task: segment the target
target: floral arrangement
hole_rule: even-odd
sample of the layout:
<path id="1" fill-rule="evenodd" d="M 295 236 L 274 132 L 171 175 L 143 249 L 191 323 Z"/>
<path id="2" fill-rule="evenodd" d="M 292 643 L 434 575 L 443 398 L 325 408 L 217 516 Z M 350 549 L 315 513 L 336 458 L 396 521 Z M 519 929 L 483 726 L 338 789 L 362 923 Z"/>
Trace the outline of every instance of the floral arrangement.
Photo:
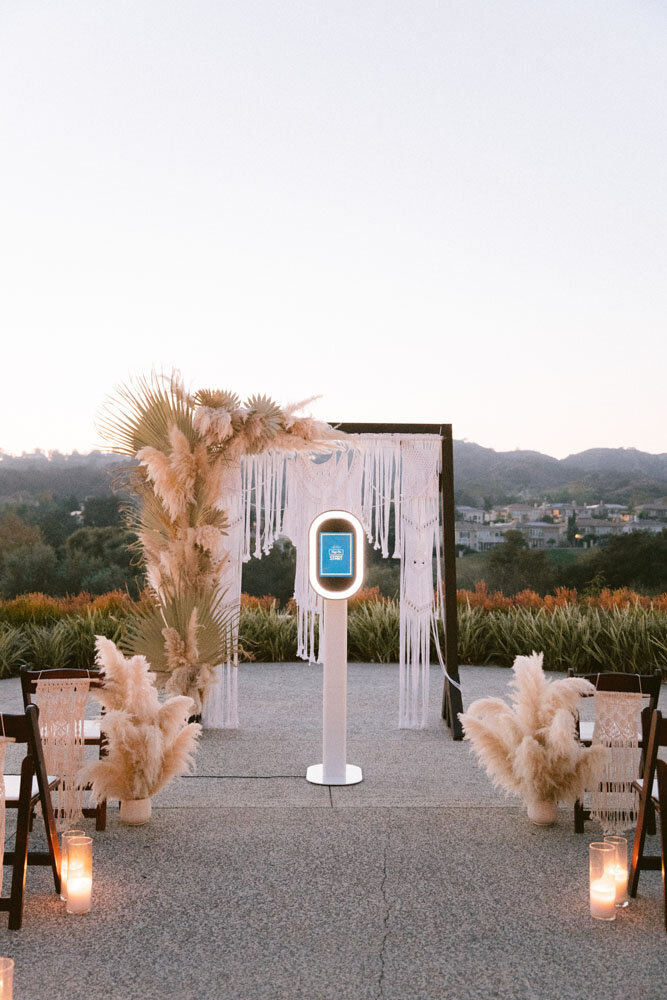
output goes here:
<path id="1" fill-rule="evenodd" d="M 235 610 L 223 610 L 222 578 L 228 555 L 224 541 L 229 518 L 219 504 L 225 483 L 242 456 L 272 449 L 317 451 L 327 441 L 342 437 L 326 424 L 298 414 L 308 401 L 283 408 L 266 396 L 251 396 L 244 404 L 235 393 L 210 389 L 187 392 L 177 372 L 166 378 L 154 374 L 123 387 L 107 404 L 99 429 L 116 452 L 136 458 L 140 464 L 128 477 L 137 501 L 127 510 L 128 523 L 138 536 L 140 558 L 144 561 L 152 599 L 129 618 L 124 648 L 130 653 L 145 655 L 166 691 L 191 697 L 199 714 L 214 678 L 214 666 L 232 660 Z"/>
<path id="2" fill-rule="evenodd" d="M 103 687 L 91 689 L 91 695 L 103 705 L 102 729 L 107 741 L 107 754 L 85 767 L 82 775 L 84 782 L 91 784 L 96 800 L 113 799 L 128 801 L 150 798 L 174 777 L 182 775 L 190 769 L 201 727 L 198 723 L 185 724 L 194 704 L 191 698 L 175 695 L 161 704 L 149 665 L 144 656 L 124 657 L 111 640 L 98 636 L 96 640 L 96 662 L 105 679 Z"/>
<path id="3" fill-rule="evenodd" d="M 474 752 L 496 785 L 521 798 L 530 809 L 540 803 L 573 802 L 583 797 L 584 789 L 606 758 L 607 748 L 599 746 L 582 747 L 576 735 L 577 705 L 581 696 L 594 693 L 593 685 L 580 677 L 549 681 L 543 671 L 543 654 L 534 653 L 529 656 L 517 656 L 513 666 L 511 705 L 500 698 L 492 697 L 477 700 L 459 717 Z"/>

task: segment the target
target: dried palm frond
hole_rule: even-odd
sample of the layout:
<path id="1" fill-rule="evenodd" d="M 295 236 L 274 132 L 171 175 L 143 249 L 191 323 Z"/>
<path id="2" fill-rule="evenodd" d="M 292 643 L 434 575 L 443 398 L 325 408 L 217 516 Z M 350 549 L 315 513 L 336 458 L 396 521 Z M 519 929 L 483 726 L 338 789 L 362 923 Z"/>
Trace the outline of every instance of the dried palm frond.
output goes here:
<path id="1" fill-rule="evenodd" d="M 222 605 L 224 594 L 219 590 L 204 591 L 195 589 L 184 589 L 180 581 L 166 583 L 164 589 L 152 604 L 145 605 L 127 620 L 123 649 L 126 653 L 145 656 L 151 664 L 161 684 L 176 692 L 193 698 L 199 709 L 202 694 L 212 680 L 211 667 L 233 658 L 232 637 L 235 633 L 234 625 L 239 613 Z M 171 683 L 172 675 L 177 669 L 181 680 Z M 196 680 L 196 675 L 203 670 L 205 675 L 201 683 Z"/>
<path id="2" fill-rule="evenodd" d="M 516 656 L 510 697 L 511 705 L 499 698 L 483 698 L 472 703 L 467 712 L 460 715 L 466 738 L 470 740 L 474 752 L 496 785 L 520 797 L 527 803 L 532 801 L 573 802 L 582 797 L 584 789 L 606 755 L 605 747 L 582 747 L 576 735 L 576 714 L 579 697 L 595 690 L 590 683 L 580 678 L 569 678 L 549 682 L 542 669 L 543 655 L 534 653 L 530 656 Z"/>
<path id="3" fill-rule="evenodd" d="M 83 769 L 82 780 L 92 785 L 93 795 L 98 802 L 112 797 L 122 800 L 140 799 L 153 796 L 172 778 L 190 771 L 201 727 L 196 723 L 186 724 L 193 705 L 192 698 L 174 697 L 160 704 L 152 673 L 146 658 L 138 655 L 126 660 L 110 640 L 98 635 L 96 661 L 104 678 L 104 685 L 91 691 L 107 712 L 102 718 L 102 730 L 106 738 L 106 755 Z"/>
<path id="4" fill-rule="evenodd" d="M 169 449 L 169 437 L 172 429 L 175 425 L 187 439 L 192 448 L 199 442 L 199 436 L 193 425 L 194 409 L 186 394 L 180 391 L 177 372 L 165 377 L 154 372 L 149 377 L 142 376 L 118 388 L 115 395 L 107 399 L 98 422 L 98 428 L 104 439 L 109 442 L 115 452 L 135 457 L 141 449 L 148 447 L 165 452 Z"/>

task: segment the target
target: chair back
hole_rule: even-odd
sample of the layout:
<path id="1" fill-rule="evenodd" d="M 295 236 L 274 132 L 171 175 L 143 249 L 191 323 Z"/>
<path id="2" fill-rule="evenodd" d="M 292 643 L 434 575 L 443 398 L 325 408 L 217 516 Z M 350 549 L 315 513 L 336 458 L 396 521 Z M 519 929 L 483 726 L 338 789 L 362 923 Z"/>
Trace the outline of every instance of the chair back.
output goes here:
<path id="1" fill-rule="evenodd" d="M 640 693 L 649 698 L 647 709 L 651 712 L 657 709 L 662 680 L 661 672 L 657 671 L 652 674 L 633 674 L 614 672 L 582 674 L 575 673 L 570 667 L 568 671 L 568 676 L 588 680 L 599 691 L 627 693 Z"/>
<path id="2" fill-rule="evenodd" d="M 37 670 L 28 666 L 23 666 L 20 671 L 21 686 L 24 704 L 26 708 L 32 703 L 32 696 L 36 693 L 38 681 L 42 679 L 51 679 L 55 680 L 66 679 L 89 679 L 91 688 L 101 688 L 104 684 L 103 674 L 98 670 L 93 670 L 69 668 L 50 668 L 46 670 Z"/>
<path id="3" fill-rule="evenodd" d="M 645 779 L 650 768 L 651 780 L 654 775 L 659 749 L 667 746 L 667 718 L 663 718 L 661 711 L 656 709 L 652 712 L 646 707 L 641 713 L 643 741 L 646 749 L 645 760 Z"/>
<path id="4" fill-rule="evenodd" d="M 39 737 L 38 716 L 38 709 L 36 705 L 31 705 L 26 710 L 25 714 L 16 714 L 0 713 L 0 736 L 4 736 L 12 740 L 16 743 L 24 743 L 29 745 L 29 753 L 35 749 L 35 745 L 41 749 L 41 742 Z"/>

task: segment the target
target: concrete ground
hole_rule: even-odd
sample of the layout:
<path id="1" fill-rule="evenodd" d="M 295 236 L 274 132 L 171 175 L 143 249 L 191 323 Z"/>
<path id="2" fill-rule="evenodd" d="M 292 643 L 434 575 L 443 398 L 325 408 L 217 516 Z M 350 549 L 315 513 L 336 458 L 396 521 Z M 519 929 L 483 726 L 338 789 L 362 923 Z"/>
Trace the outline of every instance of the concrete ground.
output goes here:
<path id="1" fill-rule="evenodd" d="M 544 830 L 529 823 L 520 805 L 495 791 L 464 743 L 454 743 L 439 716 L 441 673 L 432 669 L 430 729 L 417 732 L 397 730 L 398 667 L 352 664 L 349 670 L 349 762 L 363 766 L 364 782 L 349 788 L 317 787 L 305 782 L 305 767 L 321 759 L 321 669 L 295 664 L 253 664 L 240 668 L 239 693 L 241 730 L 204 733 L 194 775 L 177 781 L 155 798 L 152 823 L 139 829 L 122 826 L 116 808 L 110 810 L 107 832 L 94 834 L 94 910 L 83 917 L 68 916 L 52 890 L 47 869 L 28 868 L 23 930 L 10 933 L 1 914 L 0 951 L 16 960 L 14 999 L 197 1000 L 371 1000 L 585 1000 L 663 1000 L 667 984 L 667 936 L 663 928 L 660 872 L 642 872 L 639 897 L 612 924 L 592 920 L 588 913 L 588 843 L 600 834 L 590 823 L 584 836 L 573 834 L 571 810 L 561 809 L 557 826 Z M 462 668 L 464 703 L 486 694 L 505 694 L 510 672 L 501 668 Z M 20 709 L 18 682 L 0 681 L 0 705 L 5 712 Z M 7 770 L 18 771 L 10 748 Z"/>

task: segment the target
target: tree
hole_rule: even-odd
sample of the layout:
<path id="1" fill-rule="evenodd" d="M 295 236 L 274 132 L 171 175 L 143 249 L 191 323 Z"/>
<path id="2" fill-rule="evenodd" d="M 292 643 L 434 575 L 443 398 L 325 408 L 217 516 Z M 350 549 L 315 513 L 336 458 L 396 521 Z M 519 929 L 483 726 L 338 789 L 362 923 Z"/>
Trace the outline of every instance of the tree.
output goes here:
<path id="1" fill-rule="evenodd" d="M 42 534 L 38 526 L 29 524 L 12 509 L 8 509 L 0 518 L 0 557 L 9 552 L 22 548 L 31 548 L 43 541 Z"/>
<path id="2" fill-rule="evenodd" d="M 488 560 L 489 578 L 487 582 L 492 589 L 501 591 L 508 596 L 528 588 L 545 595 L 553 586 L 554 578 L 551 562 L 545 552 L 528 549 L 526 540 L 520 531 L 506 531 L 503 543 L 491 552 Z"/>
<path id="3" fill-rule="evenodd" d="M 593 581 L 603 579 L 604 585 L 613 588 L 627 587 L 642 592 L 655 594 L 667 590 L 667 527 L 658 534 L 637 530 L 627 534 L 614 536 L 602 544 L 590 550 L 581 561 L 563 570 L 561 583 L 583 590 L 590 586 Z"/>
<path id="4" fill-rule="evenodd" d="M 120 525 L 121 521 L 120 504 L 118 497 L 114 495 L 107 495 L 103 496 L 93 496 L 86 499 L 83 506 L 83 526 L 95 528 Z"/>

